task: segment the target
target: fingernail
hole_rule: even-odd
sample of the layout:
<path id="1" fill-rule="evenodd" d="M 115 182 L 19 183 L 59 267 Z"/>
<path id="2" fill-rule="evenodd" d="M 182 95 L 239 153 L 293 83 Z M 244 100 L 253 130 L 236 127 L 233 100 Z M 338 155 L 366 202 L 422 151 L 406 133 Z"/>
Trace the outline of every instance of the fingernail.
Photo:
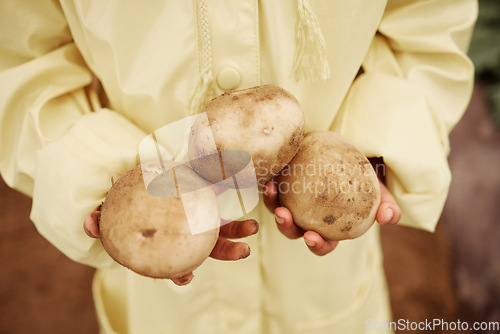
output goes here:
<path id="1" fill-rule="evenodd" d="M 304 238 L 305 243 L 310 247 L 314 247 L 316 244 L 317 243 L 311 240 L 309 240 Z"/>
<path id="2" fill-rule="evenodd" d="M 268 188 L 267 183 L 264 187 L 264 196 L 266 196 L 267 198 L 268 194 Z"/>
<path id="3" fill-rule="evenodd" d="M 186 285 L 191 282 L 191 281 L 194 277 L 194 275 L 189 276 L 191 277 L 186 278 L 179 282 L 182 285 Z"/>
<path id="4" fill-rule="evenodd" d="M 243 259 L 249 256 L 251 252 L 251 249 L 250 248 L 246 243 L 244 249 L 243 248 L 240 256 L 240 259 Z"/>
<path id="5" fill-rule="evenodd" d="M 392 219 L 394 214 L 393 210 L 390 208 L 389 207 L 386 211 L 385 223 L 389 223 Z"/>
<path id="6" fill-rule="evenodd" d="M 282 225 L 284 222 L 284 218 L 278 217 L 280 216 L 275 215 L 275 219 L 276 223 Z"/>
<path id="7" fill-rule="evenodd" d="M 259 229 L 259 225 L 258 225 L 257 221 L 253 221 L 253 229 L 252 234 L 253 234 L 257 233 Z"/>

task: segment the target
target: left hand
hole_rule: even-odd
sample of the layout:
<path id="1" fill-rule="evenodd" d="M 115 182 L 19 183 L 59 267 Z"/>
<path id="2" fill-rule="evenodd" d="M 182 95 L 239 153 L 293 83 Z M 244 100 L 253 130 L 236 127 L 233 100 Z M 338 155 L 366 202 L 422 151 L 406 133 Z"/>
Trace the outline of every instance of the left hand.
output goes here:
<path id="1" fill-rule="evenodd" d="M 323 239 L 317 232 L 311 231 L 306 231 L 299 227 L 293 222 L 293 218 L 291 213 L 286 207 L 280 207 L 278 196 L 278 192 L 276 184 L 272 182 L 268 182 L 265 187 L 264 198 L 265 205 L 270 211 L 275 213 L 275 219 L 278 228 L 282 234 L 291 239 L 295 239 L 303 237 L 306 244 L 310 251 L 317 255 L 321 256 L 330 253 L 337 245 L 339 241 L 332 241 Z M 392 225 L 398 223 L 401 217 L 401 211 L 394 198 L 385 185 L 380 180 L 381 200 L 376 216 L 376 220 L 382 225 Z"/>

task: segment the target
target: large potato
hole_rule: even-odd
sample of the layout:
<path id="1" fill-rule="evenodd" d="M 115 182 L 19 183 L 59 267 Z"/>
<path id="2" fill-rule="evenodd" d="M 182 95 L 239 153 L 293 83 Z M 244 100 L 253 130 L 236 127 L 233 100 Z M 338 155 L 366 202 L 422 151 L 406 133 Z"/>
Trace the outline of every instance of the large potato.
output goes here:
<path id="1" fill-rule="evenodd" d="M 230 170 L 229 175 L 238 171 L 241 167 L 234 157 L 237 150 L 249 153 L 253 161 L 258 184 L 263 185 L 287 165 L 297 151 L 303 138 L 304 128 L 304 116 L 300 105 L 296 98 L 282 88 L 270 85 L 266 85 L 223 94 L 213 100 L 204 108 L 209 124 L 195 124 L 190 134 L 189 153 L 193 169 L 203 177 L 214 183 L 220 181 L 220 165 L 219 156 L 213 152 L 213 146 L 209 139 L 213 137 L 217 150 L 221 155 L 220 160 L 224 160 L 225 168 Z M 243 153 L 240 160 L 245 161 L 246 157 Z M 233 152 L 227 153 L 228 157 L 224 157 L 224 152 Z"/>
<path id="2" fill-rule="evenodd" d="M 373 225 L 380 200 L 380 188 L 377 176 L 367 158 L 344 137 L 333 132 L 326 131 L 322 132 L 311 132 L 306 135 L 302 144 L 297 153 L 288 166 L 280 174 L 277 179 L 280 203 L 291 211 L 295 223 L 305 230 L 315 231 L 328 240 L 336 240 L 353 239 L 365 233 Z"/>
<path id="3" fill-rule="evenodd" d="M 175 278 L 183 276 L 198 267 L 210 254 L 218 237 L 220 218 L 217 200 L 212 190 L 205 188 L 206 182 L 186 166 L 176 166 L 175 172 L 177 183 L 185 188 L 198 190 L 191 192 L 191 200 L 183 202 L 180 197 L 160 197 L 151 195 L 147 192 L 144 179 L 152 179 L 163 172 L 159 163 L 148 163 L 136 167 L 120 177 L 110 190 L 101 206 L 100 221 L 101 240 L 105 249 L 112 258 L 124 266 L 142 275 L 158 278 Z M 217 227 L 202 233 L 192 234 L 190 226 L 199 226 L 208 223 Z M 189 223 L 185 212 L 190 212 Z"/>

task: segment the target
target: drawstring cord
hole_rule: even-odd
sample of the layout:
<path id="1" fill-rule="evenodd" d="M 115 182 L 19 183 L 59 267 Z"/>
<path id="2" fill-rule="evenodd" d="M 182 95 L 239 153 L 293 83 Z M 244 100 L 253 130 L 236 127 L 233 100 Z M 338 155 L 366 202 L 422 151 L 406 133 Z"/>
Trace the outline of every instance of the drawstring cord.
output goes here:
<path id="1" fill-rule="evenodd" d="M 201 71 L 199 80 L 196 86 L 188 108 L 190 114 L 193 115 L 199 113 L 210 100 L 213 96 L 214 87 L 213 86 L 212 61 L 212 50 L 210 36 L 208 17 L 208 3 L 207 5 L 208 0 L 199 0 L 197 4 L 198 41 L 199 45 L 198 57 L 201 62 L 200 67 L 200 72 Z"/>
<path id="2" fill-rule="evenodd" d="M 297 0 L 298 20 L 296 30 L 296 47 L 294 59 L 294 65 L 292 70 L 293 78 L 297 81 L 315 82 L 320 80 L 324 81 L 330 78 L 330 69 L 327 57 L 326 47 L 326 43 L 319 25 L 319 21 L 313 12 L 309 4 L 308 0 Z M 208 16 L 208 0 L 197 0 L 198 48 L 198 57 L 200 64 L 200 76 L 189 104 L 188 109 L 191 115 L 198 114 L 213 97 L 214 91 L 214 82 L 212 70 L 212 50 L 209 27 Z"/>

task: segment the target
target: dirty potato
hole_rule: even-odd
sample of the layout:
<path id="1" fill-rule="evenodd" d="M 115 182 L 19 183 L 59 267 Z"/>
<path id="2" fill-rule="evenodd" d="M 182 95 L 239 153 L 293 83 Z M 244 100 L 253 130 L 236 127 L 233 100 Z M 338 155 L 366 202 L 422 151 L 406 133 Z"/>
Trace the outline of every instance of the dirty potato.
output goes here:
<path id="1" fill-rule="evenodd" d="M 283 170 L 277 178 L 280 203 L 291 211 L 295 223 L 305 230 L 315 231 L 327 240 L 340 240 L 357 238 L 366 232 L 374 223 L 377 210 L 380 203 L 380 185 L 376 174 L 366 157 L 344 137 L 333 132 L 326 131 L 322 132 L 311 132 L 306 135 L 297 153 L 288 166 Z"/>
<path id="2" fill-rule="evenodd" d="M 212 100 L 204 109 L 208 118 L 209 126 L 193 127 L 190 137 L 189 152 L 192 168 L 204 178 L 214 183 L 220 181 L 220 167 L 219 156 L 213 155 L 204 159 L 195 159 L 202 157 L 211 151 L 210 144 L 207 138 L 211 138 L 210 130 L 222 160 L 224 152 L 233 151 L 233 156 L 236 150 L 248 152 L 253 161 L 258 184 L 262 186 L 287 165 L 297 151 L 303 138 L 304 130 L 304 116 L 300 105 L 297 99 L 284 89 L 270 85 L 264 85 L 256 87 L 224 94 Z M 233 158 L 227 157 L 227 164 L 234 174 L 241 167 Z M 241 159 L 246 159 L 243 153 Z"/>
<path id="3" fill-rule="evenodd" d="M 210 254 L 218 238 L 220 215 L 215 195 L 209 188 L 205 188 L 206 182 L 190 169 L 183 166 L 176 166 L 177 184 L 190 189 L 199 189 L 192 192 L 190 201 L 182 201 L 180 196 L 166 197 L 154 196 L 147 192 L 144 179 L 151 179 L 163 173 L 159 162 L 139 165 L 122 176 L 114 183 L 101 207 L 99 224 L 104 248 L 113 259 L 122 265 L 142 275 L 157 278 L 177 278 L 189 273 L 200 265 Z M 217 227 L 201 233 L 192 234 L 191 227 L 208 223 Z M 190 213 L 189 223 L 186 212 Z"/>

